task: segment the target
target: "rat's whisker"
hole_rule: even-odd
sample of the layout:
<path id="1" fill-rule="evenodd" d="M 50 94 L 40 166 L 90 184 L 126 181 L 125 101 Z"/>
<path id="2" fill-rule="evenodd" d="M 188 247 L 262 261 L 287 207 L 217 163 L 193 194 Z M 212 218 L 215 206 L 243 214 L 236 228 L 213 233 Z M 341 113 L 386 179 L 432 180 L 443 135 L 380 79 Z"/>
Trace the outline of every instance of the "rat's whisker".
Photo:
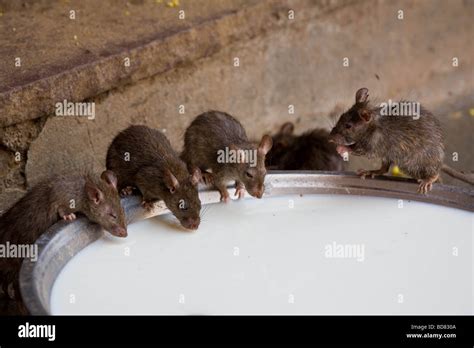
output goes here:
<path id="1" fill-rule="evenodd" d="M 210 206 L 209 205 L 205 205 L 204 208 L 203 206 L 200 212 L 200 216 L 201 220 L 203 219 L 208 212 L 210 208 Z"/>

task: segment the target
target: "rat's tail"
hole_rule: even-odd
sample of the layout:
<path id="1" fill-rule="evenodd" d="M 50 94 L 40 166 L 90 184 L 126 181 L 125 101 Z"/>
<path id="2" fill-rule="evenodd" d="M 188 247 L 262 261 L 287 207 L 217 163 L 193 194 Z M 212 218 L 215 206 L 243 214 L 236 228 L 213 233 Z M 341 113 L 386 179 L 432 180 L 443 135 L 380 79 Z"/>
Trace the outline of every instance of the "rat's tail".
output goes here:
<path id="1" fill-rule="evenodd" d="M 474 185 L 474 174 L 467 174 L 463 172 L 458 171 L 453 168 L 443 164 L 442 168 L 441 168 L 443 172 L 444 172 L 450 176 L 462 181 L 466 182 L 472 185 Z"/>

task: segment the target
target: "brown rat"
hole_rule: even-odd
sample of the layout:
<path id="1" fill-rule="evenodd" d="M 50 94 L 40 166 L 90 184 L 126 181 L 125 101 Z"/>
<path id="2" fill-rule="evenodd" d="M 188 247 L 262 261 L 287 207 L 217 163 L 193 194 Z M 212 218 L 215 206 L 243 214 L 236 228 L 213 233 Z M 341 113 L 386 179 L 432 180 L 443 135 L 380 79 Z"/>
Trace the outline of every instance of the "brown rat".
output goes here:
<path id="1" fill-rule="evenodd" d="M 341 171 L 344 167 L 344 162 L 337 152 L 336 147 L 333 143 L 329 142 L 329 132 L 323 129 L 314 129 L 306 132 L 298 136 L 294 134 L 294 125 L 290 122 L 286 122 L 281 127 L 279 132 L 273 136 L 273 145 L 266 157 L 266 164 L 268 169 L 287 170 L 310 170 L 333 171 Z"/>
<path id="2" fill-rule="evenodd" d="M 141 125 L 129 127 L 117 135 L 108 149 L 106 164 L 107 168 L 114 171 L 118 178 L 118 189 L 128 193 L 130 187 L 137 187 L 143 196 L 143 204 L 146 208 L 150 208 L 153 202 L 162 199 L 168 208 L 180 222 L 182 226 L 188 229 L 197 229 L 200 222 L 201 203 L 199 197 L 197 187 L 201 177 L 200 170 L 195 170 L 191 175 L 188 171 L 186 165 L 179 157 L 164 134 L 157 130 Z"/>
<path id="3" fill-rule="evenodd" d="M 330 140 L 335 143 L 340 154 L 347 152 L 355 155 L 382 159 L 382 167 L 377 170 L 361 170 L 357 173 L 362 177 L 387 174 L 391 164 L 397 164 L 403 172 L 416 179 L 420 183 L 418 191 L 424 194 L 431 189 L 433 183 L 438 180 L 441 169 L 451 175 L 453 171 L 458 173 L 457 178 L 469 182 L 462 174 L 443 164 L 444 152 L 442 129 L 439 121 L 432 113 L 420 106 L 418 114 L 402 115 L 395 116 L 388 113 L 386 108 L 371 105 L 368 99 L 368 88 L 361 88 L 356 93 L 356 102 L 348 111 L 342 114 L 336 125 L 330 133 Z M 390 108 L 401 108 L 402 103 L 413 103 L 406 101 L 402 101 L 391 104 Z"/>
<path id="4" fill-rule="evenodd" d="M 202 171 L 205 181 L 211 182 L 220 192 L 222 201 L 226 202 L 230 199 L 226 186 L 227 181 L 236 180 L 236 196 L 243 197 L 245 188 L 253 197 L 261 198 L 264 192 L 264 181 L 266 173 L 265 162 L 265 156 L 272 147 L 272 138 L 267 135 L 263 136 L 259 145 L 254 144 L 249 141 L 243 127 L 239 121 L 227 113 L 216 111 L 208 111 L 196 117 L 185 132 L 183 158 L 191 171 L 198 168 Z"/>
<path id="5" fill-rule="evenodd" d="M 0 217 L 0 244 L 5 245 L 8 241 L 10 245 L 33 244 L 48 228 L 61 219 L 68 221 L 75 219 L 78 213 L 85 215 L 89 220 L 100 225 L 107 231 L 116 236 L 123 237 L 127 236 L 126 221 L 117 188 L 117 177 L 110 171 L 104 171 L 100 178 L 93 174 L 73 175 L 59 175 L 36 185 L 31 189 L 15 204 Z M 0 282 L 5 293 L 8 294 L 7 290 L 10 283 L 14 283 L 15 297 L 18 297 L 18 273 L 22 262 L 22 258 L 0 258 Z"/>

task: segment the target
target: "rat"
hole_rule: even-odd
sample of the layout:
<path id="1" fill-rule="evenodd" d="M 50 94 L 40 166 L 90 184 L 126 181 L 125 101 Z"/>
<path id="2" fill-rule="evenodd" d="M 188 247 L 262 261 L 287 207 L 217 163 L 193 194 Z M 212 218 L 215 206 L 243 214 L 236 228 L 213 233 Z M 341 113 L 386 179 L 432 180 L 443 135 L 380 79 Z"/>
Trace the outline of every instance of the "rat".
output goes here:
<path id="1" fill-rule="evenodd" d="M 370 158 L 382 158 L 381 168 L 376 170 L 359 170 L 358 175 L 362 177 L 382 175 L 388 172 L 391 165 L 396 164 L 405 173 L 419 182 L 418 192 L 424 194 L 431 190 L 433 183 L 437 181 L 442 171 L 461 180 L 474 184 L 474 180 L 444 164 L 444 147 L 442 130 L 439 120 L 429 111 L 420 105 L 418 114 L 402 115 L 387 115 L 387 110 L 380 106 L 371 105 L 367 88 L 361 88 L 356 92 L 354 105 L 347 111 L 341 115 L 337 123 L 330 133 L 330 140 L 337 145 L 336 149 L 340 154 L 349 153 Z M 404 101 L 393 103 L 390 108 L 398 107 L 404 103 L 416 103 Z"/>
<path id="2" fill-rule="evenodd" d="M 272 146 L 272 138 L 268 135 L 264 135 L 258 145 L 250 142 L 242 125 L 236 118 L 224 112 L 216 111 L 209 111 L 197 116 L 186 130 L 184 138 L 184 149 L 181 156 L 191 170 L 200 169 L 203 174 L 203 181 L 208 184 L 212 184 L 220 193 L 222 202 L 229 202 L 229 195 L 226 185 L 228 181 L 235 181 L 236 189 L 235 196 L 242 198 L 246 191 L 254 197 L 261 198 L 264 192 L 264 181 L 266 173 L 265 158 Z"/>
<path id="3" fill-rule="evenodd" d="M 104 171 L 99 178 L 95 174 L 88 173 L 77 175 L 57 175 L 45 181 L 39 183 L 32 188 L 16 203 L 0 217 L 0 244 L 20 245 L 32 244 L 51 226 L 59 220 L 71 221 L 76 219 L 76 214 L 82 214 L 91 221 L 98 224 L 113 235 L 126 238 L 127 234 L 125 215 L 120 202 L 120 198 L 117 188 L 117 179 L 114 173 L 110 171 Z M 18 275 L 22 262 L 22 258 L 0 258 L 0 281 L 4 293 L 8 296 L 8 286 L 13 282 L 15 298 L 19 299 Z"/>
<path id="4" fill-rule="evenodd" d="M 268 169 L 287 170 L 310 170 L 333 171 L 342 171 L 344 168 L 344 162 L 336 150 L 336 146 L 329 141 L 329 132 L 323 129 L 314 129 L 306 132 L 298 136 L 294 134 L 294 124 L 290 122 L 286 122 L 281 127 L 279 132 L 273 136 L 273 146 L 266 157 L 266 164 Z"/>
<path id="5" fill-rule="evenodd" d="M 186 165 L 179 157 L 164 134 L 160 131 L 143 125 L 133 125 L 119 133 L 114 139 L 108 149 L 106 163 L 107 169 L 113 170 L 117 174 L 118 180 L 118 188 L 126 195 L 131 193 L 133 188 L 137 188 L 143 196 L 142 205 L 147 209 L 151 209 L 156 201 L 163 200 L 166 206 L 179 221 L 184 228 L 194 230 L 198 228 L 200 221 L 201 204 L 198 193 L 198 184 L 201 179 L 201 173 L 198 169 L 190 173 Z"/>

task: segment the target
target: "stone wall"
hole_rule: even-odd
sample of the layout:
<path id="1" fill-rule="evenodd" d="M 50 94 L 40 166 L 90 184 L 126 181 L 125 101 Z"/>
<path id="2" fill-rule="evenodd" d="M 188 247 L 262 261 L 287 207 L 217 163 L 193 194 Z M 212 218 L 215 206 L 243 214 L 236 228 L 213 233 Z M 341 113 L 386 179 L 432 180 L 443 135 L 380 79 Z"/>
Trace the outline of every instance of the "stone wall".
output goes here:
<path id="1" fill-rule="evenodd" d="M 447 148 L 460 154 L 460 162 L 453 165 L 466 169 L 474 167 L 470 143 L 472 137 L 474 105 L 469 105 L 474 95 L 473 70 L 474 66 L 472 8 L 474 3 L 460 0 L 448 1 L 300 1 L 270 1 L 239 3 L 230 1 L 231 10 L 222 9 L 211 22 L 197 23 L 137 48 L 133 61 L 139 60 L 140 67 L 127 75 L 113 74 L 118 68 L 117 62 L 100 60 L 89 62 L 83 76 L 72 71 L 76 67 L 67 67 L 65 74 L 71 72 L 75 77 L 55 93 L 46 95 L 47 102 L 40 98 L 26 100 L 24 117 L 15 116 L 18 111 L 8 101 L 19 89 L 5 91 L 1 97 L 0 130 L 0 211 L 12 204 L 26 188 L 54 174 L 89 168 L 95 170 L 103 169 L 107 146 L 117 132 L 131 124 L 145 124 L 163 130 L 177 149 L 181 149 L 184 129 L 198 113 L 211 109 L 223 110 L 239 118 L 252 138 L 274 131 L 285 121 L 293 119 L 299 132 L 311 127 L 330 128 L 338 114 L 353 103 L 355 90 L 363 86 L 368 87 L 372 97 L 380 100 L 404 98 L 417 100 L 436 112 L 449 131 L 447 137 L 457 146 Z M 75 101 L 84 100 L 95 103 L 95 118 L 54 116 L 51 101 L 61 101 L 64 96 Z M 100 66 L 112 73 L 102 80 L 90 79 L 90 73 L 100 74 Z M 158 53 L 165 56 L 170 66 L 159 60 L 160 68 L 153 67 Z M 350 169 L 368 162 L 351 160 Z M 295 20 L 288 19 L 288 11 L 295 8 Z M 55 79 L 50 79 L 51 91 L 59 77 L 55 74 Z M 459 58 L 459 66 L 453 66 L 453 57 Z M 289 104 L 294 106 L 295 114 L 289 114 Z M 403 19 L 399 19 L 399 10 L 403 10 Z M 343 66 L 346 57 L 350 65 Z"/>

